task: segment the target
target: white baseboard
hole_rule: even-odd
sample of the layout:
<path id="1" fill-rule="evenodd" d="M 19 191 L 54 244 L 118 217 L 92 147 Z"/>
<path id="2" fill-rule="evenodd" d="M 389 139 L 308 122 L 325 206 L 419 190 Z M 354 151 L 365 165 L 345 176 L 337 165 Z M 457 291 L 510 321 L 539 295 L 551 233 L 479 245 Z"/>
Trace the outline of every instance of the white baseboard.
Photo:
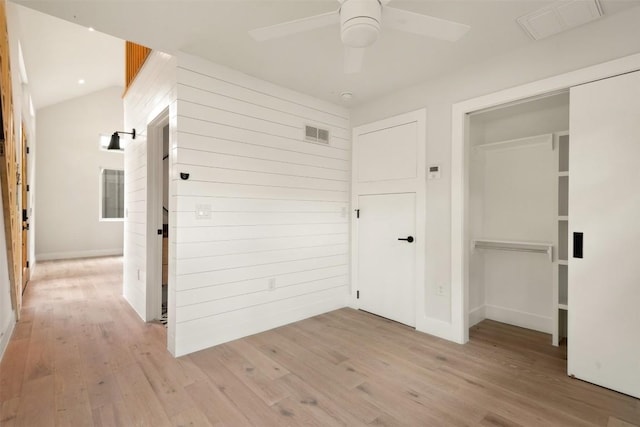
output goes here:
<path id="1" fill-rule="evenodd" d="M 471 310 L 470 309 L 469 316 L 469 327 L 471 327 L 486 319 L 486 310 L 484 305 Z"/>
<path id="2" fill-rule="evenodd" d="M 10 318 L 7 326 L 5 330 L 1 331 L 0 340 L 0 361 L 3 357 L 13 332 L 16 324 L 15 315 L 13 309 L 10 313 Z"/>
<path id="3" fill-rule="evenodd" d="M 67 259 L 84 258 L 107 256 L 120 256 L 124 253 L 122 248 L 116 248 L 112 249 L 106 249 L 63 252 L 53 252 L 36 254 L 36 261 L 63 260 Z"/>
<path id="4" fill-rule="evenodd" d="M 548 317 L 544 317 L 539 315 L 497 306 L 485 305 L 484 308 L 485 314 L 485 318 L 488 319 L 521 327 L 547 333 L 552 333 L 552 319 Z"/>

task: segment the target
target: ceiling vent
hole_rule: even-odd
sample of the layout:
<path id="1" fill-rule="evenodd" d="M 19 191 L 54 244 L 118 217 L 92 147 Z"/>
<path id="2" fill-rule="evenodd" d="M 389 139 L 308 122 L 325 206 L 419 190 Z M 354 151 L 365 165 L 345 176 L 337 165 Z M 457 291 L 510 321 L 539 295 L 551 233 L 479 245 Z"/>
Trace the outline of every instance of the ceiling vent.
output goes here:
<path id="1" fill-rule="evenodd" d="M 329 130 L 325 129 L 318 128 L 310 125 L 305 125 L 305 140 L 311 142 L 326 144 L 329 145 Z"/>
<path id="2" fill-rule="evenodd" d="M 519 17 L 517 21 L 531 38 L 535 40 L 539 40 L 590 22 L 596 20 L 604 14 L 598 0 L 562 0 L 553 3 L 526 15 Z"/>

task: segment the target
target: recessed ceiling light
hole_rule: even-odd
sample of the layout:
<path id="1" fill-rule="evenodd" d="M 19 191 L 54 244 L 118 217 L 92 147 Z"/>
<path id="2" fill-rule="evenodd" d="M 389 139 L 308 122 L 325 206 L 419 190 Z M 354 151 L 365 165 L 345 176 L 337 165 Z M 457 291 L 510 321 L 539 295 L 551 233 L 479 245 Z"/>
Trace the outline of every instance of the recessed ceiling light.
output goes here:
<path id="1" fill-rule="evenodd" d="M 92 32 L 96 30 L 92 27 L 88 27 L 88 31 Z"/>
<path id="2" fill-rule="evenodd" d="M 345 91 L 340 94 L 340 98 L 341 97 L 343 101 L 350 101 L 353 97 L 353 93 L 349 91 Z"/>
<path id="3" fill-rule="evenodd" d="M 85 84 L 85 80 L 83 79 L 79 79 L 78 82 L 78 84 L 82 85 Z"/>

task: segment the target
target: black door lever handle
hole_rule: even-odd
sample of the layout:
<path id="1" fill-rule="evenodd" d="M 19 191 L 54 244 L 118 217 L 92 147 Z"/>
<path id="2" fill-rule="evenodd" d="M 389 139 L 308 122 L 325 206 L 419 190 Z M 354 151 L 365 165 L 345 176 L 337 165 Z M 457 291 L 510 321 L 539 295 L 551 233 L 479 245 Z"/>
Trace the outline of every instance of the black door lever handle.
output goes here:
<path id="1" fill-rule="evenodd" d="M 406 241 L 410 243 L 412 243 L 414 240 L 413 236 L 409 236 L 406 238 L 398 238 L 399 241 Z"/>

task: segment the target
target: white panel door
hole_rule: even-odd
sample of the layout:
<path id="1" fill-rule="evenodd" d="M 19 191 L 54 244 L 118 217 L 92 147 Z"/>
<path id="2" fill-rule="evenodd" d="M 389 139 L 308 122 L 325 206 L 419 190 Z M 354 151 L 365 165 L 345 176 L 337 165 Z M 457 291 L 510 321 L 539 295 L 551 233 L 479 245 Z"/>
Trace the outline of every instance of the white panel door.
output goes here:
<path id="1" fill-rule="evenodd" d="M 568 373 L 587 381 L 640 398 L 640 71 L 572 88 L 570 102 L 570 132 L 571 138 L 569 174 L 569 216 L 570 232 L 568 316 Z M 577 258 L 576 247 L 572 246 L 575 232 L 583 234 L 583 258 Z"/>
<path id="2" fill-rule="evenodd" d="M 358 261 L 359 307 L 363 310 L 415 327 L 415 261 L 415 193 L 366 195 L 358 197 L 360 215 L 358 222 Z"/>
<path id="3" fill-rule="evenodd" d="M 417 137 L 418 127 L 416 121 L 405 124 L 382 129 L 363 134 L 357 135 L 358 153 L 357 161 L 358 183 L 388 180 L 415 179 L 417 175 L 418 141 Z"/>

